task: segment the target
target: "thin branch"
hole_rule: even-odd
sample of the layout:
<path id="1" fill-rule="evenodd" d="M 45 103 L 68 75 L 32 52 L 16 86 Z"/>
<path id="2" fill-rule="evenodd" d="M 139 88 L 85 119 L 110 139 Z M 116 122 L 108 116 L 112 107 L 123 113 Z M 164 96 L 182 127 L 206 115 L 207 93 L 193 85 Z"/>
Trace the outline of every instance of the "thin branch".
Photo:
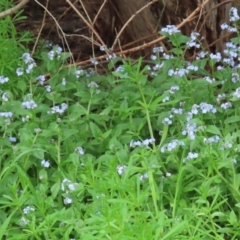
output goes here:
<path id="1" fill-rule="evenodd" d="M 162 36 L 152 41 L 137 47 L 135 47 L 122 51 L 115 53 L 118 57 L 119 56 L 126 54 L 144 49 L 149 47 L 167 38 L 164 36 Z M 206 0 L 202 3 L 203 4 L 198 7 L 184 20 L 177 26 L 178 29 L 185 25 L 186 23 L 190 22 L 199 11 L 211 0 Z M 90 59 L 84 61 L 76 63 L 77 66 L 83 65 L 89 63 L 90 61 Z M 107 56 L 108 55 L 103 55 L 98 57 L 97 56 L 96 60 L 101 60 L 106 58 Z M 67 66 L 69 67 L 74 66 L 71 64 Z"/>
<path id="2" fill-rule="evenodd" d="M 19 10 L 23 8 L 29 1 L 30 0 L 22 0 L 20 3 L 13 7 L 5 11 L 0 13 L 0 18 L 3 18 L 9 15 L 11 15 L 15 13 Z"/>
<path id="3" fill-rule="evenodd" d="M 92 23 L 94 25 L 97 19 L 101 12 L 101 11 L 105 5 L 107 1 L 108 0 L 104 0 L 104 1 L 101 6 L 99 10 L 98 11 L 98 12 L 95 17 Z"/>
<path id="4" fill-rule="evenodd" d="M 33 48 L 31 52 L 31 55 L 33 55 L 35 51 L 41 35 L 43 28 L 45 24 L 46 19 L 46 15 L 47 11 L 45 9 L 44 14 L 44 16 L 43 17 L 41 26 L 39 31 L 38 34 L 37 38 L 34 44 Z M 46 7 L 44 8 L 48 9 L 49 1 L 50 0 L 47 0 L 46 5 Z"/>
<path id="5" fill-rule="evenodd" d="M 66 34 L 64 32 L 56 19 L 47 8 L 43 5 L 37 0 L 34 0 L 35 2 L 45 10 L 54 21 L 56 25 L 60 31 L 65 42 L 69 52 L 71 52 L 70 49 L 70 48 L 66 39 Z M 72 58 L 73 62 L 74 62 L 73 56 Z"/>
<path id="6" fill-rule="evenodd" d="M 82 15 L 74 5 L 68 0 L 66 0 L 66 1 L 78 15 L 91 30 L 103 46 L 104 45 L 105 45 L 103 41 L 99 35 L 96 31 L 91 25 Z"/>

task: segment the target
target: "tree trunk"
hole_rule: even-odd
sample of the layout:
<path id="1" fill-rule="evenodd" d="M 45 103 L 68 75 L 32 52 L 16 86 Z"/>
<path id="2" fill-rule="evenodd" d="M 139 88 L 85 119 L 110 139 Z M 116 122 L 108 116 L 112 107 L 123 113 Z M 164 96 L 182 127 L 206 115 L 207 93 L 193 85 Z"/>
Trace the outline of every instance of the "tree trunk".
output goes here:
<path id="1" fill-rule="evenodd" d="M 128 25 L 125 32 L 126 38 L 135 41 L 143 38 L 147 36 L 151 36 L 155 33 L 159 31 L 161 27 L 168 25 L 178 25 L 192 13 L 204 1 L 196 0 L 160 0 L 150 7 L 147 8 L 133 19 Z M 203 10 L 199 12 L 195 19 L 184 25 L 181 29 L 183 34 L 190 36 L 191 32 L 196 31 L 200 33 L 204 38 L 204 47 L 211 51 L 218 51 L 222 52 L 226 42 L 230 38 L 226 37 L 224 38 L 227 34 L 226 30 L 221 30 L 220 25 L 223 23 L 229 23 L 229 11 L 233 4 L 224 0 L 210 0 L 208 4 L 206 4 Z M 122 1 L 114 0 L 110 0 L 117 10 L 115 14 L 123 26 L 131 16 L 135 14 L 138 10 L 149 2 L 148 0 L 126 0 Z M 215 42 L 216 44 L 210 45 Z"/>
<path id="2" fill-rule="evenodd" d="M 138 14 L 137 11 L 138 11 L 146 6 L 149 2 L 150 1 L 142 0 L 121 0 L 123 1 L 116 0 L 112 0 L 111 3 L 115 11 L 115 15 L 119 22 L 121 27 L 132 17 L 134 18 L 128 23 L 125 32 L 124 36 L 125 35 L 129 36 L 133 41 L 145 38 L 147 36 L 151 36 L 158 31 L 158 23 L 159 23 L 158 19 L 156 19 L 151 11 L 151 5 L 140 12 Z"/>
<path id="3" fill-rule="evenodd" d="M 159 37 L 159 30 L 163 27 L 169 24 L 174 25 L 178 25 L 185 19 L 198 7 L 205 1 L 203 0 L 159 0 L 151 4 L 149 0 L 84 0 L 80 1 L 70 0 L 86 20 L 84 21 L 66 1 L 53 0 L 49 0 L 48 10 L 51 14 L 47 12 L 47 16 L 41 36 L 55 43 L 64 44 L 64 39 L 59 29 L 59 25 L 64 32 L 68 44 L 71 50 L 79 55 L 81 59 L 89 59 L 94 48 L 95 55 L 103 54 L 97 50 L 101 44 L 96 36 L 92 33 L 92 29 L 86 25 L 86 21 L 91 25 L 108 47 L 111 47 L 117 36 L 119 34 L 116 45 L 114 50 L 125 49 L 135 46 L 139 46 Z M 223 50 L 225 46 L 225 42 L 230 38 L 225 36 L 227 32 L 221 30 L 220 25 L 225 22 L 229 23 L 229 11 L 233 4 L 224 0 L 210 0 L 208 4 L 189 22 L 184 25 L 181 29 L 182 33 L 189 36 L 194 31 L 199 32 L 204 38 L 203 44 L 205 49 L 214 52 Z M 26 8 L 26 12 L 29 18 L 19 26 L 22 29 L 29 29 L 37 34 L 42 24 L 42 20 L 45 10 L 34 1 L 30 1 Z M 46 6 L 46 0 L 38 0 L 42 5 Z M 144 53 L 150 53 L 152 49 L 145 49 Z M 120 35 L 119 33 L 123 27 L 125 28 Z M 165 41 L 166 48 L 170 48 Z M 141 56 L 143 52 L 137 52 Z M 95 40 L 99 44 L 94 44 Z M 56 20 L 59 24 L 57 27 Z"/>

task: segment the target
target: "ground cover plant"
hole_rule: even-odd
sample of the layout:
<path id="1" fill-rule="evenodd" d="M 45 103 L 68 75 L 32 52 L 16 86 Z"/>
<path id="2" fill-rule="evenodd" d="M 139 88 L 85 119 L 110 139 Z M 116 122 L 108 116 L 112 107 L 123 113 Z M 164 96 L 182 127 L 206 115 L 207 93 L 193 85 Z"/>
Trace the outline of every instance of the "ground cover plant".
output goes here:
<path id="1" fill-rule="evenodd" d="M 99 76 L 93 69 L 83 69 L 76 67 L 66 67 L 66 60 L 70 57 L 69 53 L 63 52 L 61 47 L 49 44 L 34 57 L 21 44 L 30 40 L 29 34 L 17 33 L 9 16 L 0 22 L 1 71 L 0 76 L 1 89 L 0 124 L 1 129 L 0 152 L 0 239 L 91 239 L 136 240 L 199 239 L 240 239 L 240 233 L 240 181 L 239 164 L 240 78 L 239 74 L 240 64 L 240 37 L 236 27 L 240 18 L 236 9 L 232 8 L 230 14 L 231 25 L 222 24 L 221 27 L 237 34 L 227 45 L 224 53 L 209 53 L 201 48 L 201 36 L 193 31 L 192 36 L 185 36 L 174 26 L 168 25 L 159 32 L 167 37 L 173 46 L 169 53 L 164 52 L 163 47 L 155 46 L 151 58 L 152 64 L 146 65 L 140 57 L 137 63 L 109 55 L 109 75 Z M 191 62 L 185 61 L 184 54 L 186 49 L 198 49 L 196 58 Z M 93 65 L 100 64 L 92 57 Z"/>

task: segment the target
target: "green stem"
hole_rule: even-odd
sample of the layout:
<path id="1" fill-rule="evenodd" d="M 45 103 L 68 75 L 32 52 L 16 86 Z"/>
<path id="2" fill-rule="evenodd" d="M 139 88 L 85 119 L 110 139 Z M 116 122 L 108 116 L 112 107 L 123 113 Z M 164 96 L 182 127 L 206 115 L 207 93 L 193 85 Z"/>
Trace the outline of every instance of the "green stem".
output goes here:
<path id="1" fill-rule="evenodd" d="M 184 157 L 186 154 L 186 148 L 184 148 L 180 161 L 181 161 L 178 170 L 179 168 L 179 172 L 177 180 L 175 195 L 173 205 L 173 218 L 177 217 L 176 216 L 177 211 L 178 207 L 178 202 L 181 192 L 181 190 L 183 185 L 182 181 L 184 168 L 183 170 L 183 161 Z"/>
<path id="2" fill-rule="evenodd" d="M 60 154 L 61 150 L 60 152 L 61 146 L 60 147 L 61 143 L 61 135 L 60 132 L 58 136 L 57 151 L 57 160 L 59 167 L 61 162 L 61 156 Z"/>
<path id="3" fill-rule="evenodd" d="M 154 137 L 151 123 L 150 114 L 148 108 L 148 103 L 147 105 L 145 97 L 144 95 L 140 84 L 138 82 L 138 88 L 141 94 L 143 103 L 144 103 L 144 108 L 146 115 L 148 126 L 149 131 L 150 135 L 150 136 L 153 140 Z M 155 142 L 153 142 L 153 148 L 155 152 L 156 149 Z"/>
<path id="4" fill-rule="evenodd" d="M 149 182 L 151 190 L 152 196 L 153 201 L 156 214 L 158 215 L 159 211 L 157 201 L 157 193 L 155 184 L 152 171 L 150 171 L 148 172 L 149 176 Z M 148 108 L 148 103 L 147 105 L 146 100 L 141 87 L 139 83 L 138 86 L 138 87 L 142 97 L 142 102 L 143 100 L 147 121 L 149 130 L 151 138 L 153 139 L 154 137 L 151 123 L 150 114 Z M 154 151 L 156 151 L 156 147 L 154 141 L 153 143 L 153 147 Z M 143 165 L 146 169 L 146 165 L 143 161 Z"/>
<path id="5" fill-rule="evenodd" d="M 87 115 L 89 115 L 90 111 L 90 110 L 92 99 L 93 94 L 90 90 L 91 96 L 88 104 L 87 111 Z"/>
<path id="6" fill-rule="evenodd" d="M 155 186 L 155 184 L 152 171 L 148 171 L 149 179 L 149 184 L 151 189 L 152 197 L 153 201 L 156 214 L 158 215 L 159 211 L 157 201 L 158 198 L 157 193 Z M 142 163 L 143 167 L 147 169 L 147 167 L 144 161 L 142 161 Z"/>

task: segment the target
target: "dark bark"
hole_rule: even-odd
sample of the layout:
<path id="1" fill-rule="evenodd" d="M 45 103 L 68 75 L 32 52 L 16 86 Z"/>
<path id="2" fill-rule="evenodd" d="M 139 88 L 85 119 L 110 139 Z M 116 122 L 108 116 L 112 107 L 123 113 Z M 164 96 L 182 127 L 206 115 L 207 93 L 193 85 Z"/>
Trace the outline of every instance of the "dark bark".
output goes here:
<path id="1" fill-rule="evenodd" d="M 153 35 L 153 34 L 158 32 L 161 28 L 169 24 L 174 25 L 178 25 L 192 13 L 204 1 L 196 0 L 161 0 L 144 10 L 141 14 L 137 15 L 134 19 L 128 26 L 122 38 L 127 40 L 129 42 L 139 40 L 150 35 L 150 37 L 146 40 L 148 41 L 159 36 L 157 34 Z M 229 39 L 228 32 L 225 30 L 221 30 L 220 25 L 225 22 L 229 24 L 229 11 L 232 6 L 231 2 L 226 3 L 226 0 L 212 0 L 197 14 L 195 19 L 189 22 L 181 28 L 183 34 L 190 36 L 191 32 L 196 31 L 200 33 L 204 38 L 203 43 L 205 49 L 212 52 L 223 51 L 225 44 Z M 124 25 L 125 22 L 142 7 L 148 3 L 148 0 L 127 0 L 121 1 L 115 0 L 111 0 L 111 2 L 114 6 L 115 14 L 116 18 L 120 20 L 120 26 Z M 171 48 L 165 41 L 166 48 Z M 139 41 L 138 44 L 142 44 L 144 41 Z"/>
<path id="2" fill-rule="evenodd" d="M 140 45 L 153 39 L 158 37 L 158 30 L 168 24 L 177 25 L 185 19 L 201 4 L 202 0 L 157 0 L 159 1 L 151 5 L 135 16 L 125 29 L 120 37 L 116 48 L 128 49 L 124 45 L 134 42 L 133 46 Z M 228 24 L 229 13 L 232 3 L 224 3 L 226 0 L 211 0 L 199 14 L 193 20 L 182 27 L 182 34 L 190 35 L 192 31 L 197 31 L 205 38 L 203 46 L 211 51 L 222 51 L 225 43 L 230 38 L 223 38 L 228 32 L 220 30 L 220 25 L 226 21 Z M 97 55 L 99 46 L 95 46 L 90 42 L 81 36 L 83 35 L 96 41 L 97 39 L 83 21 L 69 5 L 65 1 L 53 0 L 49 0 L 49 5 L 48 9 L 58 22 L 62 29 L 67 35 L 66 37 L 71 50 L 82 59 L 89 58 L 92 54 L 92 50 L 95 49 Z M 140 9 L 150 2 L 148 0 L 108 0 L 104 6 L 93 26 L 105 43 L 110 47 L 114 41 L 116 35 L 127 21 Z M 33 1 L 30 1 L 24 12 L 28 15 L 28 19 L 17 26 L 21 29 L 28 29 L 37 34 L 41 26 L 44 10 Z M 89 17 L 93 22 L 104 0 L 82 0 L 84 7 L 77 1 L 71 0 L 82 14 L 84 15 L 86 20 L 90 22 Z M 62 45 L 63 41 L 61 34 L 51 16 L 47 15 L 46 20 L 41 37 Z M 44 6 L 47 0 L 39 0 Z M 210 47 L 209 47 L 213 42 L 217 42 Z M 137 54 L 142 54 L 142 51 Z M 166 45 L 167 48 L 171 47 Z"/>

